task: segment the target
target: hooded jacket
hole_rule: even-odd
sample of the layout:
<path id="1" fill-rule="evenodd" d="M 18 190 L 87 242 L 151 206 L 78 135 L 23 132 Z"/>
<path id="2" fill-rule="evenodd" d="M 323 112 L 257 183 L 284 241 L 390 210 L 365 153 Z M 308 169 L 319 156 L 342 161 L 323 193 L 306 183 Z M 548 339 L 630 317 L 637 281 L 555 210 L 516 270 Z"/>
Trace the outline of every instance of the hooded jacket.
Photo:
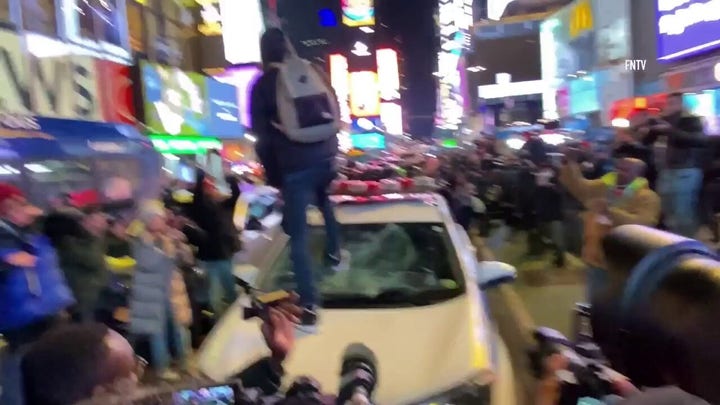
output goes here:
<path id="1" fill-rule="evenodd" d="M 268 184 L 274 187 L 281 187 L 285 174 L 297 172 L 333 159 L 337 153 L 338 147 L 338 141 L 336 137 L 316 143 L 300 143 L 292 141 L 283 133 L 273 126 L 273 122 L 279 123 L 276 86 L 279 70 L 273 64 L 282 63 L 287 52 L 286 40 L 284 34 L 279 29 L 268 29 L 261 39 L 261 56 L 263 60 L 264 72 L 252 87 L 251 94 L 251 124 L 253 133 L 257 136 L 256 153 L 265 170 Z"/>

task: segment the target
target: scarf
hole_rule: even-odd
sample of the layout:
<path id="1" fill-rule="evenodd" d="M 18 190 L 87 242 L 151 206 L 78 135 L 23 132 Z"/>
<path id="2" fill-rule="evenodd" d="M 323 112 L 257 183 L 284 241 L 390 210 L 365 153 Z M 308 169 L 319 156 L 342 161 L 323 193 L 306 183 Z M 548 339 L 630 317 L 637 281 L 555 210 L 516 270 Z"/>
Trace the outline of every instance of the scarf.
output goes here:
<path id="1" fill-rule="evenodd" d="M 615 203 L 629 199 L 635 196 L 636 193 L 641 189 L 648 187 L 648 181 L 642 177 L 638 177 L 628 184 L 624 186 L 618 186 L 617 182 L 618 177 L 616 172 L 610 172 L 601 177 L 601 179 L 608 189 L 608 201 Z"/>

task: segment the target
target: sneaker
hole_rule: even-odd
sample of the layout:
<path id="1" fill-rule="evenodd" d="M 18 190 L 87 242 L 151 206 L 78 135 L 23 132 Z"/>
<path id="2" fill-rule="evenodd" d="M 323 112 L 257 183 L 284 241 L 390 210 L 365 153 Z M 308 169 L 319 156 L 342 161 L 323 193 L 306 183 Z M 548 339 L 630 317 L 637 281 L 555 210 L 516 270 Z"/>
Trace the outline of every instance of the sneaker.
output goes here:
<path id="1" fill-rule="evenodd" d="M 303 311 L 299 318 L 299 322 L 296 326 L 297 330 L 298 330 L 307 334 L 313 334 L 317 332 L 317 322 L 318 324 L 317 307 L 315 306 L 307 306 L 303 308 Z"/>
<path id="2" fill-rule="evenodd" d="M 336 255 L 332 255 L 328 254 L 327 259 L 332 269 L 337 272 L 347 271 L 350 269 L 351 257 L 350 252 L 344 249 L 340 251 L 339 257 Z"/>
<path id="3" fill-rule="evenodd" d="M 165 381 L 171 382 L 175 382 L 181 380 L 181 378 L 180 374 L 170 369 L 166 369 L 158 373 L 158 378 Z"/>

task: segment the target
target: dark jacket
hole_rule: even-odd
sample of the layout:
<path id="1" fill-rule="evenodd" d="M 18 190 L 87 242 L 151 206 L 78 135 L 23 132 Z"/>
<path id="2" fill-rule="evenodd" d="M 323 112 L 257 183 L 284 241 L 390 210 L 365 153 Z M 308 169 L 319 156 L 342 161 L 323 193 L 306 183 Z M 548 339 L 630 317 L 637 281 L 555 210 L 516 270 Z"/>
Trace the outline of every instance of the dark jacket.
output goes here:
<path id="1" fill-rule="evenodd" d="M 214 261 L 231 259 L 236 252 L 240 250 L 239 232 L 234 224 L 234 213 L 236 204 L 240 195 L 240 191 L 237 180 L 232 176 L 226 178 L 231 190 L 231 196 L 221 201 L 216 201 L 205 195 L 204 189 L 205 173 L 198 169 L 191 212 L 191 218 L 204 233 L 205 237 L 197 241 L 198 245 L 197 259 L 203 261 Z"/>
<path id="2" fill-rule="evenodd" d="M 74 303 L 73 297 L 59 268 L 55 251 L 46 237 L 35 234 L 26 233 L 7 223 L 0 222 L 0 259 L 15 252 L 24 251 L 38 258 L 36 265 L 32 268 L 20 268 L 0 260 L 0 333 L 5 333 L 8 340 L 12 342 L 13 334 L 36 323 L 44 322 L 48 319 L 57 315 Z"/>
<path id="3" fill-rule="evenodd" d="M 77 301 L 78 310 L 88 313 L 93 312 L 97 306 L 101 291 L 107 286 L 110 280 L 110 272 L 107 267 L 105 256 L 107 250 L 105 238 L 92 235 L 83 230 L 81 235 L 69 235 L 62 238 L 57 247 L 60 266 Z"/>
<path id="4" fill-rule="evenodd" d="M 646 167 L 645 177 L 648 181 L 651 189 L 655 189 L 655 182 L 657 178 L 657 171 L 655 165 L 654 154 L 652 149 L 640 143 L 633 143 L 625 142 L 614 148 L 612 157 L 615 159 L 630 158 L 641 160 L 645 163 Z"/>
<path id="5" fill-rule="evenodd" d="M 703 149 L 707 144 L 707 138 L 704 134 L 704 130 L 702 120 L 698 117 L 688 113 L 684 112 L 675 116 L 664 118 L 671 124 L 672 128 L 667 131 L 661 131 L 651 130 L 646 137 L 642 140 L 645 145 L 653 145 L 660 136 L 666 136 L 667 140 L 666 163 L 664 168 L 671 169 L 702 168 L 704 161 Z"/>
<path id="6" fill-rule="evenodd" d="M 77 236 L 82 234 L 83 230 L 80 222 L 80 218 L 76 209 L 71 208 L 59 209 L 50 211 L 41 221 L 42 230 L 46 237 L 48 237 L 52 244 L 57 247 L 65 236 Z"/>
<path id="7" fill-rule="evenodd" d="M 315 143 L 301 143 L 292 141 L 271 123 L 280 123 L 277 108 L 277 97 L 276 88 L 279 70 L 271 65 L 282 62 L 285 54 L 284 37 L 280 36 L 274 31 L 268 31 L 261 41 L 261 51 L 265 68 L 265 72 L 254 85 L 251 91 L 251 119 L 252 131 L 257 136 L 256 153 L 264 168 L 268 184 L 274 187 L 281 186 L 285 174 L 300 171 L 329 160 L 334 159 L 338 149 L 338 141 L 336 137 Z"/>
<path id="8" fill-rule="evenodd" d="M 541 165 L 547 161 L 547 147 L 545 143 L 539 138 L 535 137 L 528 140 L 523 146 L 521 153 L 526 159 L 531 161 L 534 165 Z"/>

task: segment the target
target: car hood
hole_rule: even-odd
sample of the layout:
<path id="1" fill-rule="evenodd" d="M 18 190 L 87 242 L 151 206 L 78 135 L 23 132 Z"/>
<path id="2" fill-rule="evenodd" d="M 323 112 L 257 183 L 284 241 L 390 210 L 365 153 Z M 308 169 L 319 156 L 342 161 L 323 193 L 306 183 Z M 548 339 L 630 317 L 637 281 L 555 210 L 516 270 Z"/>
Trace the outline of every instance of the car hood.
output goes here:
<path id="1" fill-rule="evenodd" d="M 294 349 L 285 363 L 286 376 L 283 383 L 287 384 L 299 376 L 306 375 L 314 377 L 321 383 L 325 392 L 336 393 L 339 384 L 341 359 L 347 346 L 353 343 L 362 343 L 372 350 L 378 360 L 378 386 L 375 392 L 376 402 L 386 404 L 403 404 L 441 393 L 476 376 L 480 371 L 491 370 L 490 339 L 494 338 L 492 329 L 478 313 L 477 305 L 471 305 L 467 294 L 443 303 L 425 307 L 366 309 L 324 309 L 319 314 L 320 321 L 317 334 L 298 338 Z M 233 376 L 255 361 L 269 353 L 259 329 L 259 320 L 242 320 L 242 308 L 236 303 L 225 315 L 205 341 L 198 354 L 198 362 L 202 372 L 217 381 Z"/>

